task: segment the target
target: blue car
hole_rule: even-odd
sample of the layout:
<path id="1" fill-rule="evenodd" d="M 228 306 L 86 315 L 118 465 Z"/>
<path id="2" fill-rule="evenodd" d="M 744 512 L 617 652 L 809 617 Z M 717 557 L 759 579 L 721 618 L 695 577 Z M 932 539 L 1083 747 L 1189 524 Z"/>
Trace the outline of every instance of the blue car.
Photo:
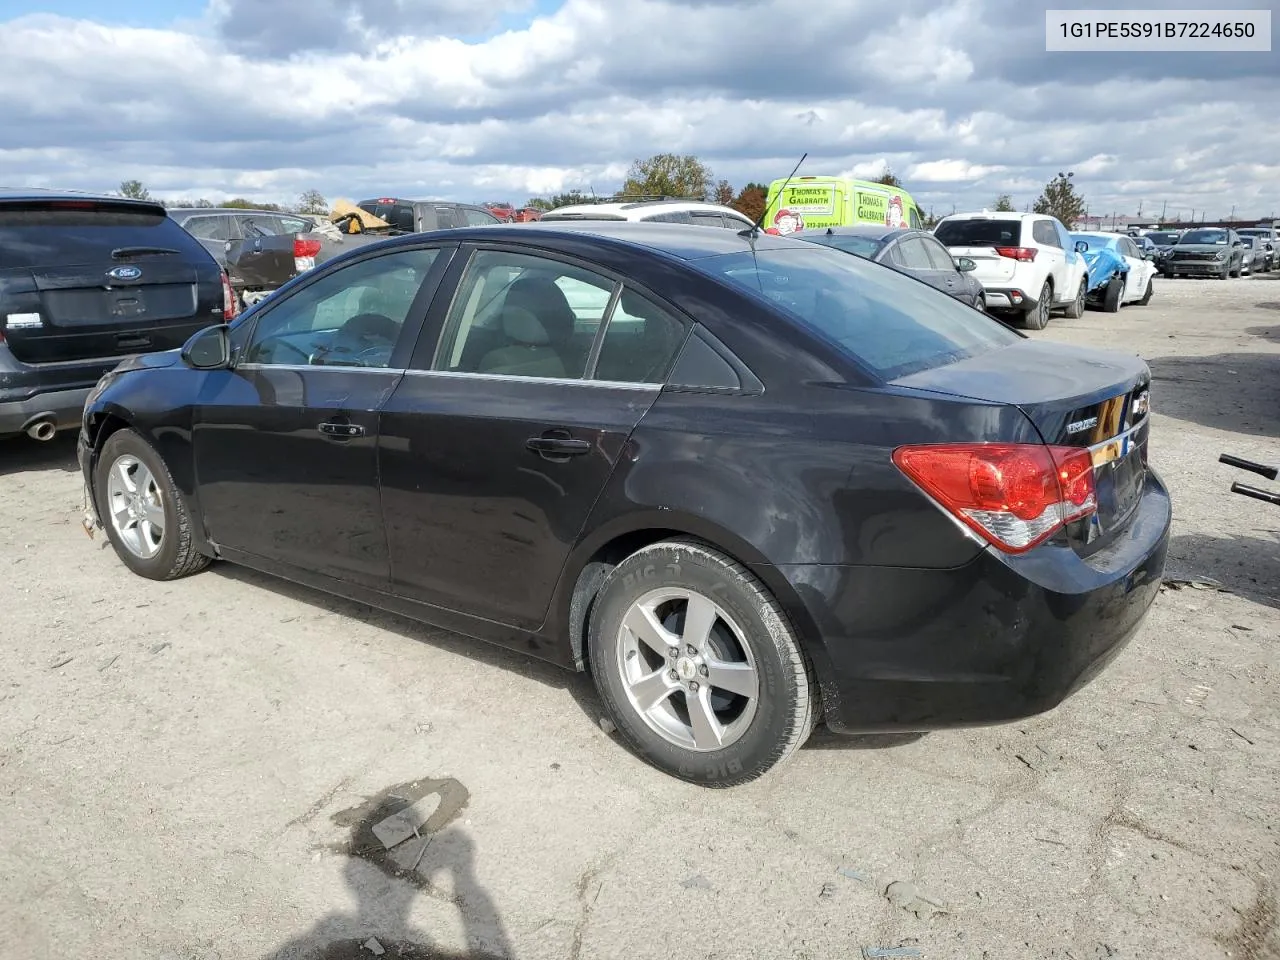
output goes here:
<path id="1" fill-rule="evenodd" d="M 1131 237 L 1119 234 L 1099 233 L 1072 233 L 1071 238 L 1087 264 L 1088 278 L 1086 302 L 1107 312 L 1116 312 L 1123 304 L 1136 303 L 1143 306 L 1149 303 L 1153 292 L 1153 278 L 1156 271 L 1153 254 L 1142 251 Z"/>

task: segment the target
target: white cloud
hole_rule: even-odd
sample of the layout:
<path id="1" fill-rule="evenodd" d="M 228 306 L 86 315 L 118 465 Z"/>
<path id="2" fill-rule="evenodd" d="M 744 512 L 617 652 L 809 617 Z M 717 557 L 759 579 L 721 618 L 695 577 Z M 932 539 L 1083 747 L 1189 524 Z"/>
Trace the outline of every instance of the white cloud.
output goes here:
<path id="1" fill-rule="evenodd" d="M 980 207 L 1007 191 L 1022 208 L 1058 170 L 1069 170 L 1093 209 L 1135 209 L 1139 202 L 1262 216 L 1280 208 L 1280 130 L 1275 126 L 1274 87 L 1240 78 L 1278 72 L 1274 55 L 1125 58 L 1043 54 L 1043 6 L 1010 0 L 897 0 L 892 12 L 855 0 L 830 0 L 819 9 L 798 0 L 766 0 L 734 5 L 700 0 L 568 0 L 551 14 L 530 18 L 529 0 L 394 0 L 213 0 L 204 22 L 185 29 L 136 29 L 44 15 L 0 22 L 0 60 L 6 67 L 0 130 L 0 183 L 107 189 L 135 176 L 162 196 L 287 200 L 314 186 L 329 196 L 397 194 L 478 199 L 618 187 L 632 159 L 660 152 L 695 153 L 735 185 L 783 177 L 806 151 L 805 173 L 868 177 L 893 168 L 923 205 Z"/>

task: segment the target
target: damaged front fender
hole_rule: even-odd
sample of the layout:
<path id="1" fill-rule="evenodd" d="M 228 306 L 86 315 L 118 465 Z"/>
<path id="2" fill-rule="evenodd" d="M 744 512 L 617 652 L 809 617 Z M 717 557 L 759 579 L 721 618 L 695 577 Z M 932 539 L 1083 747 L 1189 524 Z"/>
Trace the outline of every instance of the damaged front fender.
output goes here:
<path id="1" fill-rule="evenodd" d="M 1119 253 L 1109 248 L 1086 250 L 1082 255 L 1088 269 L 1088 284 L 1087 289 L 1090 294 L 1101 291 L 1114 277 L 1127 275 L 1129 265 Z"/>

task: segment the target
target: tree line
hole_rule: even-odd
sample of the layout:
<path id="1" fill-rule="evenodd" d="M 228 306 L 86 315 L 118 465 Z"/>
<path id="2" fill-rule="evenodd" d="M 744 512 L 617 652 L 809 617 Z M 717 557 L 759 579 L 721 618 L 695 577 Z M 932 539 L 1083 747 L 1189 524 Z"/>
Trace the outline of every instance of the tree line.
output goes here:
<path id="1" fill-rule="evenodd" d="M 628 197 L 665 197 L 704 200 L 732 207 L 754 221 L 764 215 L 768 184 L 753 181 L 738 189 L 725 179 L 717 179 L 708 165 L 696 156 L 664 153 L 633 161 L 619 196 Z M 1059 172 L 1045 187 L 1041 195 L 1031 206 L 1035 213 L 1054 215 L 1069 228 L 1086 213 L 1085 199 L 1076 191 L 1072 172 Z M 234 198 L 217 204 L 205 199 L 162 202 L 168 207 L 224 207 L 246 209 L 261 209 L 300 214 L 327 214 L 330 208 L 326 199 L 318 190 L 307 190 L 291 205 L 253 202 L 243 198 Z M 547 197 L 529 197 L 524 206 L 542 210 L 596 201 L 595 194 L 574 190 Z M 150 193 L 139 180 L 127 180 L 120 185 L 119 195 L 150 200 Z M 903 182 L 886 166 L 872 182 L 901 187 Z M 1011 195 L 1001 193 L 992 204 L 995 211 L 1015 211 Z M 927 227 L 934 225 L 938 219 L 931 210 L 925 219 Z"/>

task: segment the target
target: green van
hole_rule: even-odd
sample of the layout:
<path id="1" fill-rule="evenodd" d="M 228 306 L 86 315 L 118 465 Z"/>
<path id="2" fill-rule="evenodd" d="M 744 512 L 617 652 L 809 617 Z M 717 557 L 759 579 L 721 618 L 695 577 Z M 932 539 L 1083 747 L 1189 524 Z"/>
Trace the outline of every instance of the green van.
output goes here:
<path id="1" fill-rule="evenodd" d="M 768 189 L 764 224 L 768 233 L 785 235 L 800 230 L 862 224 L 875 224 L 893 228 L 923 229 L 923 219 L 913 198 L 904 189 L 875 182 L 835 177 L 804 176 L 775 180 Z"/>

